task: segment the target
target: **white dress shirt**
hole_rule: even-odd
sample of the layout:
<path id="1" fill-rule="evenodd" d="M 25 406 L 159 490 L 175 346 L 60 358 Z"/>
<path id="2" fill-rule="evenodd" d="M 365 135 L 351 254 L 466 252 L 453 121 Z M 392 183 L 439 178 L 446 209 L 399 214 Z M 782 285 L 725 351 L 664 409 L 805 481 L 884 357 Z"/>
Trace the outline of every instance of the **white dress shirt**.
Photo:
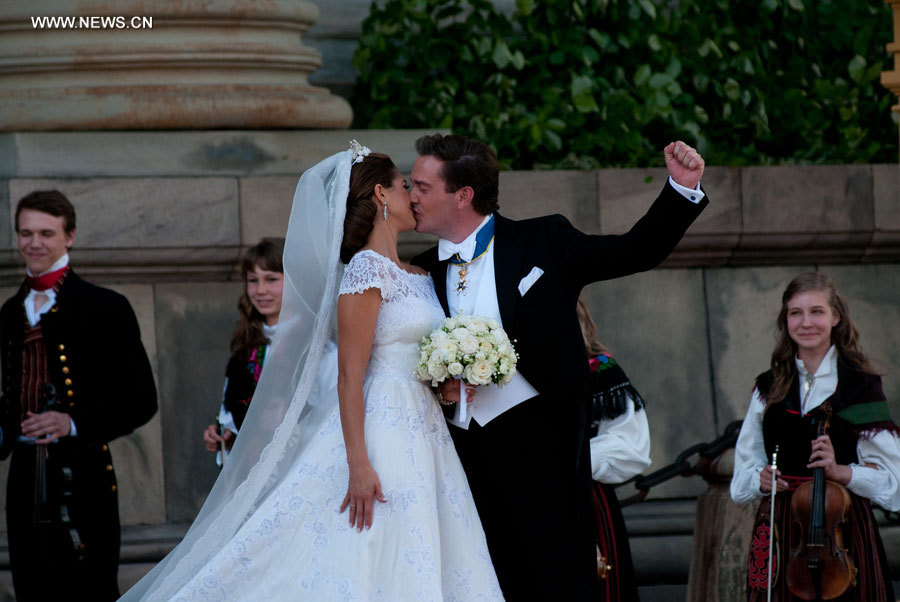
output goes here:
<path id="1" fill-rule="evenodd" d="M 900 438 L 889 431 L 883 430 L 871 437 L 859 437 L 857 444 L 858 463 L 850 464 L 852 476 L 847 488 L 854 493 L 890 511 L 900 511 Z M 763 439 L 762 422 L 766 404 L 755 389 L 735 448 L 734 472 L 730 489 L 732 499 L 738 503 L 747 503 L 764 495 L 760 490 L 759 473 L 768 464 Z M 806 400 L 801 409 L 804 415 L 821 405 L 836 389 L 838 381 L 837 374 L 838 353 L 833 345 L 826 354 L 816 372 Z M 804 384 L 802 398 L 806 393 L 805 382 L 807 371 L 801 360 L 796 359 L 800 382 Z M 875 464 L 878 468 L 869 467 L 864 464 Z"/>
<path id="2" fill-rule="evenodd" d="M 502 325 L 496 288 L 494 258 L 495 243 L 491 242 L 486 251 L 478 258 L 465 266 L 467 270 L 466 279 L 468 286 L 459 294 L 457 288 L 461 266 L 452 263 L 448 265 L 446 280 L 447 301 L 451 317 L 462 314 L 483 316 L 497 320 Z M 468 406 L 466 419 L 461 421 L 458 406 L 455 417 L 451 422 L 466 429 L 471 419 L 483 426 L 503 412 L 539 394 L 521 373 L 516 372 L 511 382 L 501 388 L 494 384 L 481 387 L 473 402 Z M 458 251 L 462 260 L 471 260 L 475 250 L 475 240 L 478 233 L 491 219 L 489 214 L 466 239 L 457 244 L 439 241 L 439 258 L 443 242 L 445 258 Z"/>

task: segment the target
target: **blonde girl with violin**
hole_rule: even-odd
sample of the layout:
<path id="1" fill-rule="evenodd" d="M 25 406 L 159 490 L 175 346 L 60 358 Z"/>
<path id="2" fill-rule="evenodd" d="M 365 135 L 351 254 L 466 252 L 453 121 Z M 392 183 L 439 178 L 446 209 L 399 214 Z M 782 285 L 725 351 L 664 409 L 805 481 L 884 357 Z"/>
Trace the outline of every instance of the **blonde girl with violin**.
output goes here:
<path id="1" fill-rule="evenodd" d="M 873 370 L 858 343 L 858 332 L 850 317 L 849 307 L 828 276 L 810 271 L 794 278 L 784 291 L 777 323 L 777 343 L 771 357 L 771 369 L 758 377 L 736 447 L 731 496 L 736 503 L 760 502 L 748 560 L 748 601 L 767 600 L 770 523 L 775 526 L 771 600 L 781 601 L 807 599 L 798 596 L 799 588 L 786 577 L 792 547 L 802 547 L 801 534 L 807 527 L 792 518 L 792 499 L 796 490 L 812 478 L 814 468 L 824 469 L 824 478 L 847 489 L 850 502 L 842 528 L 843 544 L 857 572 L 838 601 L 891 602 L 895 600 L 884 550 L 872 510 L 873 503 L 891 511 L 900 510 L 900 443 L 897 426 L 891 419 L 879 376 Z M 771 457 L 778 445 L 774 522 L 769 515 L 772 478 Z M 827 424 L 827 433 L 817 437 L 817 420 Z M 812 487 L 800 489 L 805 495 Z"/>

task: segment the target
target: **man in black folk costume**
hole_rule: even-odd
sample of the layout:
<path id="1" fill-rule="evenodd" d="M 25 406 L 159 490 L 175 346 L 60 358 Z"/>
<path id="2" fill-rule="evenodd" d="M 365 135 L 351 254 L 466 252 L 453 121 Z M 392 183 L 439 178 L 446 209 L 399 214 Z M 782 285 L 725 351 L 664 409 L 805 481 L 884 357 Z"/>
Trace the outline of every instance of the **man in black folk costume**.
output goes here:
<path id="1" fill-rule="evenodd" d="M 117 581 L 120 543 L 117 485 L 108 442 L 146 423 L 157 410 L 156 388 L 134 312 L 123 295 L 85 282 L 70 268 L 68 251 L 75 239 L 75 210 L 66 197 L 58 191 L 35 191 L 18 203 L 15 216 L 18 245 L 27 267 L 27 278 L 17 293 L 0 308 L 0 360 L 2 364 L 2 398 L 0 402 L 0 459 L 12 455 L 8 479 L 6 512 L 11 566 L 17 601 L 73 599 L 114 600 L 119 596 Z"/>
<path id="2" fill-rule="evenodd" d="M 467 473 L 501 587 L 507 600 L 596 600 L 597 580 L 589 441 L 590 410 L 585 398 L 588 362 L 575 309 L 578 297 L 584 285 L 651 269 L 665 259 L 708 202 L 698 184 L 705 164 L 695 150 L 678 141 L 664 149 L 670 177 L 656 202 L 628 233 L 618 236 L 593 236 L 578 231 L 560 214 L 516 222 L 497 214 L 499 169 L 495 153 L 484 144 L 461 137 L 434 135 L 419 139 L 412 175 L 411 199 L 419 231 L 440 236 L 439 245 L 418 256 L 413 262 L 431 272 L 439 299 L 448 315 L 469 314 L 488 316 L 501 322 L 520 355 L 516 379 L 502 388 L 480 387 L 464 418 L 457 403 L 449 420 L 455 445 Z M 452 380 L 440 390 L 444 400 L 449 402 L 459 398 Z"/>

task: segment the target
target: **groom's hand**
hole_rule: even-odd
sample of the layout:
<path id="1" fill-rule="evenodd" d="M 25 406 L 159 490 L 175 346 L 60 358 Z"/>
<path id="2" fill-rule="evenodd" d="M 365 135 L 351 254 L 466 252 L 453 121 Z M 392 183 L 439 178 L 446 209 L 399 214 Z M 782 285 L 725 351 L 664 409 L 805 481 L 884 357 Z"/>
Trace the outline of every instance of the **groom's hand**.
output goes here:
<path id="1" fill-rule="evenodd" d="M 440 393 L 440 397 L 443 402 L 450 403 L 458 403 L 461 397 L 460 392 L 461 380 L 450 378 L 441 382 L 438 389 Z M 476 388 L 469 384 L 466 389 L 467 395 L 467 401 L 471 403 L 476 393 Z"/>
<path id="2" fill-rule="evenodd" d="M 664 150 L 665 161 L 670 175 L 676 183 L 687 188 L 695 189 L 703 174 L 705 163 L 700 154 L 693 148 L 681 141 L 677 141 L 666 146 Z"/>

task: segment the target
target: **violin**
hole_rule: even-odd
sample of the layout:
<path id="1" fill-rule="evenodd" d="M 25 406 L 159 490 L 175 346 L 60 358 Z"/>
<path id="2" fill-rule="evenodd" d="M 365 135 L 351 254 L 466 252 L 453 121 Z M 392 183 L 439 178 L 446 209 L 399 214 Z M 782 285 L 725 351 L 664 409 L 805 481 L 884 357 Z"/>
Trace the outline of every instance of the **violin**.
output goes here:
<path id="1" fill-rule="evenodd" d="M 801 485 L 793 494 L 791 504 L 793 531 L 790 556 L 785 572 L 788 587 L 793 595 L 803 600 L 831 600 L 839 597 L 855 584 L 857 570 L 852 558 L 843 543 L 843 526 L 848 520 L 851 500 L 847 488 L 837 483 L 825 480 L 824 468 L 817 467 L 813 469 L 813 479 Z M 817 420 L 817 436 L 826 435 L 831 416 L 831 406 L 825 408 L 826 418 Z"/>
<path id="2" fill-rule="evenodd" d="M 83 560 L 85 546 L 82 542 L 69 514 L 68 503 L 72 496 L 73 479 L 71 466 L 61 466 L 61 500 L 50 500 L 48 481 L 47 466 L 49 451 L 48 445 L 35 444 L 35 470 L 34 489 L 33 522 L 41 534 L 40 538 L 46 548 L 54 529 L 58 526 L 68 533 L 77 560 Z M 57 411 L 60 405 L 55 386 L 48 382 L 42 385 L 42 395 L 44 399 L 43 411 Z"/>

